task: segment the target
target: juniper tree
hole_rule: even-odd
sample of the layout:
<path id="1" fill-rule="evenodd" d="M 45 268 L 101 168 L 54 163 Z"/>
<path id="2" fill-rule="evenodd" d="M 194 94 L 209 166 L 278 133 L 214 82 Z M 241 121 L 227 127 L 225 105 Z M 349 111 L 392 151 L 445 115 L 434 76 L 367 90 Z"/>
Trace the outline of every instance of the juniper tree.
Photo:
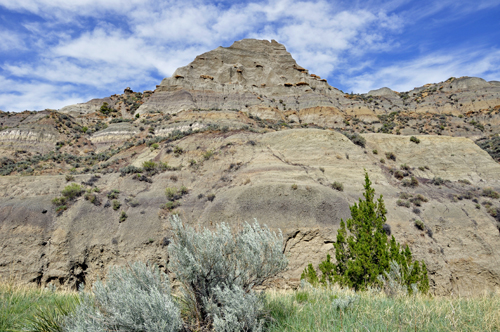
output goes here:
<path id="1" fill-rule="evenodd" d="M 332 263 L 330 255 L 319 266 L 322 275 L 319 281 L 324 284 L 336 282 L 342 286 L 348 287 L 358 290 L 365 290 L 369 287 L 380 285 L 381 279 L 377 277 L 390 269 L 390 264 L 393 260 L 401 267 L 402 281 L 410 293 L 412 292 L 411 284 L 416 284 L 419 290 L 424 293 L 428 291 L 429 286 L 426 267 L 424 262 L 413 261 L 411 252 L 407 245 L 402 249 L 393 236 L 389 240 L 383 227 L 386 221 L 386 211 L 382 195 L 375 201 L 375 191 L 371 186 L 371 181 L 365 172 L 364 199 L 360 198 L 358 203 L 350 206 L 351 217 L 345 221 L 341 220 L 336 240 L 334 244 L 336 263 Z M 317 278 L 317 276 L 311 277 L 312 273 L 310 269 L 302 277 L 307 280 Z"/>

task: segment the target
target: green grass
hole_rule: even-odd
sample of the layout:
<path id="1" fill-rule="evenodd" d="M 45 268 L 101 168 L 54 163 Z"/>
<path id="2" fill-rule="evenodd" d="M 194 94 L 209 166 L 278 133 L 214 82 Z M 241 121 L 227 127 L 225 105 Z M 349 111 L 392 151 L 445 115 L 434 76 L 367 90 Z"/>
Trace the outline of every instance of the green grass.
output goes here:
<path id="1" fill-rule="evenodd" d="M 498 294 L 469 298 L 449 298 L 422 296 L 388 298 L 385 294 L 374 292 L 357 293 L 333 287 L 329 289 L 312 289 L 289 292 L 271 291 L 267 293 L 267 307 L 272 318 L 267 331 L 316 331 L 463 331 L 500 331 L 500 298 Z M 332 301 L 345 299 L 355 297 L 355 302 L 343 310 L 332 305 Z"/>
<path id="2" fill-rule="evenodd" d="M 500 297 L 499 293 L 467 298 L 454 297 L 404 296 L 391 298 L 382 293 L 374 292 L 357 293 L 336 287 L 315 289 L 311 288 L 294 291 L 286 291 L 270 290 L 266 292 L 266 306 L 269 313 L 269 322 L 265 331 L 273 332 L 312 331 L 316 332 L 327 331 L 481 331 L 500 331 Z M 78 300 L 78 294 L 74 292 L 51 291 L 33 287 L 0 284 L 0 331 L 56 332 L 60 331 L 55 323 L 60 322 L 61 314 L 72 310 Z M 355 301 L 345 308 L 332 305 L 334 301 L 338 303 L 349 298 Z"/>
<path id="3" fill-rule="evenodd" d="M 0 331 L 4 332 L 17 331 L 41 331 L 52 332 L 59 331 L 57 324 L 61 318 L 61 313 L 68 313 L 74 308 L 78 300 L 78 294 L 74 292 L 68 292 L 54 291 L 33 287 L 16 285 L 10 284 L 0 284 Z"/>

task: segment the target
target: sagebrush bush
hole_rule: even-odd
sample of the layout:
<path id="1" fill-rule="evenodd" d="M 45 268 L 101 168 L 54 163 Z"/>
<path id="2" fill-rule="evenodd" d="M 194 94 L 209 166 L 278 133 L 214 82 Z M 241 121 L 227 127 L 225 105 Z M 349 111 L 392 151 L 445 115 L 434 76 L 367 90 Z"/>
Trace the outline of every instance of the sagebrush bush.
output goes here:
<path id="1" fill-rule="evenodd" d="M 235 331 L 230 328 L 237 322 L 241 322 L 240 331 L 258 331 L 260 324 L 258 317 L 262 314 L 259 303 L 256 299 L 252 289 L 285 269 L 288 261 L 283 253 L 283 236 L 270 231 L 266 226 L 262 227 L 256 222 L 251 225 L 246 223 L 241 231 L 235 234 L 231 230 L 227 225 L 223 223 L 216 226 L 215 230 L 205 229 L 198 233 L 191 227 L 183 225 L 178 216 L 174 215 L 171 220 L 174 235 L 172 243 L 169 247 L 170 261 L 170 269 L 175 272 L 184 289 L 183 301 L 189 309 L 189 322 L 194 326 L 207 328 L 213 325 L 219 331 Z M 246 310 L 240 310 L 242 303 L 246 303 Z M 253 318 L 246 317 L 252 311 Z"/>
<path id="2" fill-rule="evenodd" d="M 262 331 L 264 320 L 263 321 L 264 306 L 263 295 L 259 295 L 254 292 L 245 292 L 242 287 L 235 285 L 223 288 L 218 286 L 213 290 L 218 303 L 213 302 L 210 298 L 204 304 L 209 315 L 213 320 L 212 326 L 214 331 L 220 332 L 247 331 L 258 332 Z"/>
<path id="3" fill-rule="evenodd" d="M 135 263 L 125 268 L 111 268 L 107 276 L 106 282 L 97 281 L 92 288 L 92 294 L 81 293 L 81 302 L 74 313 L 66 319 L 64 330 L 68 332 L 92 332 L 115 331 L 141 332 L 145 331 L 152 332 L 173 332 L 180 331 L 182 327 L 182 322 L 179 308 L 174 302 L 170 294 L 170 285 L 167 275 L 163 273 L 155 266 L 150 267 L 143 263 Z"/>

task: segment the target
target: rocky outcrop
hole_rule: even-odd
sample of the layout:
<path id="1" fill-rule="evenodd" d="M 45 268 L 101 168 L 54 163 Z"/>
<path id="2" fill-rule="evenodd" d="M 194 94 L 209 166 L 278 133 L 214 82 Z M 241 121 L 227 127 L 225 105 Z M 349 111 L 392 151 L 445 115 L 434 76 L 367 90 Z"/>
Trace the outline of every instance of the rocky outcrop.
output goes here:
<path id="1" fill-rule="evenodd" d="M 155 91 L 151 99 L 139 109 L 140 114 L 158 110 L 171 113 L 192 109 L 241 109 L 259 105 L 268 106 L 274 96 L 291 96 L 295 99 L 307 93 L 313 92 L 332 97 L 338 97 L 342 95 L 339 91 L 330 87 L 326 81 L 315 75 L 310 75 L 307 71 L 298 65 L 283 45 L 273 41 L 247 39 L 235 42 L 231 47 L 220 47 L 197 57 L 192 63 L 176 70 L 172 77 L 164 79 Z M 290 107 L 295 109 L 300 107 L 294 104 Z"/>

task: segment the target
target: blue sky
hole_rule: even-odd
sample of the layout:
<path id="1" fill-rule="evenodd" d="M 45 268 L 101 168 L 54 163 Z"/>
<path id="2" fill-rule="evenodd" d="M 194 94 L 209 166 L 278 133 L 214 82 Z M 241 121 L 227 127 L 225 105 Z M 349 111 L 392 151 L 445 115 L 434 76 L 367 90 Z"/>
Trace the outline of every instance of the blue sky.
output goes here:
<path id="1" fill-rule="evenodd" d="M 122 92 L 126 86 L 138 91 L 153 89 L 163 78 L 171 75 L 177 67 L 187 65 L 197 55 L 220 46 L 229 46 L 236 40 L 244 38 L 274 39 L 284 44 L 300 65 L 328 80 L 329 84 L 348 92 L 363 92 L 386 86 L 398 91 L 406 91 L 423 84 L 442 81 L 452 76 L 477 76 L 489 80 L 500 80 L 500 0 L 453 1 L 449 0 L 433 1 L 326 1 L 318 0 L 208 1 L 186 0 L 181 1 L 139 0 L 0 0 L 0 109 L 4 111 L 40 110 L 47 108 L 57 109 L 67 105 Z"/>

